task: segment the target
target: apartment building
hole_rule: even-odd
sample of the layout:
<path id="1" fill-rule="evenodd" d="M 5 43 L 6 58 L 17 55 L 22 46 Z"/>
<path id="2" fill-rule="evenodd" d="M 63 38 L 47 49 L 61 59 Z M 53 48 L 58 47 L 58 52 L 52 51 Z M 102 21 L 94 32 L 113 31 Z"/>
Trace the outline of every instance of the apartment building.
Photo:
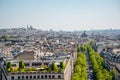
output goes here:
<path id="1" fill-rule="evenodd" d="M 109 47 L 103 50 L 102 53 L 104 56 L 104 64 L 107 69 L 110 70 L 114 69 L 115 71 L 115 78 L 116 80 L 120 80 L 120 46 L 116 46 L 118 47 Z"/>
<path id="2" fill-rule="evenodd" d="M 55 56 L 47 57 L 44 56 L 44 58 L 40 60 L 24 60 L 25 68 L 29 68 L 30 70 L 30 68 L 34 69 L 32 68 L 36 69 L 32 71 L 32 70 L 30 71 L 15 71 L 9 72 L 6 67 L 8 67 L 5 65 L 9 62 L 13 63 L 12 64 L 12 69 L 15 69 L 18 65 L 19 67 L 19 60 L 15 59 L 10 60 L 6 60 L 6 63 L 5 61 L 4 65 L 1 66 L 2 74 L 2 80 L 49 80 L 47 79 L 52 80 L 70 80 L 71 78 L 73 65 L 72 60 L 72 55 L 70 54 L 60 53 L 62 54 L 58 53 L 59 54 L 60 54 L 59 56 L 53 55 Z M 62 71 L 44 71 L 44 68 L 39 67 L 43 65 L 49 66 L 50 66 L 50 65 L 53 61 L 58 67 L 60 66 L 60 62 L 64 62 L 66 65 L 64 70 Z"/>

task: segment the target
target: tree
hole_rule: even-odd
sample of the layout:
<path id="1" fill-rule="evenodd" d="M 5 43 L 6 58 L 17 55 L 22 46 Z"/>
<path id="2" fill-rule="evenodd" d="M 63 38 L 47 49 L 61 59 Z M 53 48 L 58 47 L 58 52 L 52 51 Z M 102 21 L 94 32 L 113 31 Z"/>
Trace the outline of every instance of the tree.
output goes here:
<path id="1" fill-rule="evenodd" d="M 19 69 L 24 69 L 24 62 L 21 60 L 19 63 Z"/>
<path id="2" fill-rule="evenodd" d="M 7 65 L 7 69 L 11 68 L 12 65 L 11 62 L 8 62 Z"/>
<path id="3" fill-rule="evenodd" d="M 88 45 L 87 49 L 89 54 L 92 65 L 94 73 L 95 73 L 96 77 L 97 80 L 113 80 L 114 79 L 113 75 L 114 77 L 114 71 L 113 74 L 111 74 L 113 73 L 105 69 L 105 67 L 103 65 L 104 60 L 103 59 L 99 54 L 100 53 L 95 52 L 93 48 L 92 49 L 92 45 Z M 103 75 L 103 73 L 104 73 L 104 74 Z"/>
<path id="4" fill-rule="evenodd" d="M 54 64 L 56 63 L 52 62 L 51 66 L 50 64 L 50 69 L 51 71 L 55 71 L 58 70 L 58 66 Z"/>
<path id="5" fill-rule="evenodd" d="M 87 74 L 86 67 L 87 67 L 86 63 L 87 65 L 85 53 L 84 52 L 86 51 L 86 47 L 82 45 L 82 47 L 80 46 L 79 48 L 80 50 L 77 55 L 77 59 L 75 63 L 74 70 L 74 74 L 72 76 L 72 80 L 87 80 Z"/>
<path id="6" fill-rule="evenodd" d="M 82 52 L 86 51 L 86 47 L 83 45 L 81 46 L 80 47 L 80 51 Z"/>
<path id="7" fill-rule="evenodd" d="M 75 68 L 75 72 L 77 73 L 81 72 L 81 69 L 79 65 L 76 65 Z"/>
<path id="8" fill-rule="evenodd" d="M 80 78 L 78 73 L 75 73 L 74 75 L 73 73 L 72 80 L 81 80 L 78 78 Z"/>
<path id="9" fill-rule="evenodd" d="M 55 63 L 52 63 L 51 66 L 51 70 L 54 71 L 55 69 Z"/>
<path id="10" fill-rule="evenodd" d="M 64 66 L 64 62 L 60 62 L 60 68 L 63 69 L 64 69 L 65 65 Z"/>
<path id="11" fill-rule="evenodd" d="M 112 76 L 112 80 L 115 80 L 115 73 L 114 69 L 110 71 L 110 75 Z"/>

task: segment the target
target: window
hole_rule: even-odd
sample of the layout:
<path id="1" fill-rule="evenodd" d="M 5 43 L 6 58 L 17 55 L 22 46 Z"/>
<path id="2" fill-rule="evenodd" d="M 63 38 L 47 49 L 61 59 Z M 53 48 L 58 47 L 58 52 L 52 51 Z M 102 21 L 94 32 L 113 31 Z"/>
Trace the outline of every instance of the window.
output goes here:
<path id="1" fill-rule="evenodd" d="M 29 63 L 25 63 L 25 66 L 29 66 L 30 64 Z"/>
<path id="2" fill-rule="evenodd" d="M 49 75 L 49 78 L 51 78 L 51 75 Z"/>
<path id="3" fill-rule="evenodd" d="M 16 64 L 12 64 L 13 67 L 16 67 Z"/>
<path id="4" fill-rule="evenodd" d="M 26 76 L 26 79 L 28 79 L 28 76 Z"/>
<path id="5" fill-rule="evenodd" d="M 36 79 L 36 76 L 34 76 L 34 79 Z"/>
<path id="6" fill-rule="evenodd" d="M 60 77 L 62 76 L 58 75 L 58 79 L 62 78 Z"/>
<path id="7" fill-rule="evenodd" d="M 11 79 L 13 80 L 14 78 L 14 76 L 11 76 Z"/>
<path id="8" fill-rule="evenodd" d="M 32 76 L 30 76 L 30 79 L 32 79 Z"/>
<path id="9" fill-rule="evenodd" d="M 48 63 L 44 63 L 44 65 L 48 66 Z"/>
<path id="10" fill-rule="evenodd" d="M 43 79 L 43 75 L 42 74 L 41 79 Z"/>
<path id="11" fill-rule="evenodd" d="M 18 79 L 20 79 L 20 76 L 18 76 Z"/>
<path id="12" fill-rule="evenodd" d="M 22 79 L 24 79 L 24 76 L 22 76 Z"/>
<path id="13" fill-rule="evenodd" d="M 52 74 L 52 78 L 55 78 L 54 74 L 53 76 Z"/>
<path id="14" fill-rule="evenodd" d="M 38 79 L 41 77 L 38 75 L 37 78 Z"/>
<path id="15" fill-rule="evenodd" d="M 32 66 L 40 66 L 42 64 L 40 63 L 32 63 Z"/>
<path id="16" fill-rule="evenodd" d="M 47 75 L 45 75 L 45 78 L 47 78 Z"/>

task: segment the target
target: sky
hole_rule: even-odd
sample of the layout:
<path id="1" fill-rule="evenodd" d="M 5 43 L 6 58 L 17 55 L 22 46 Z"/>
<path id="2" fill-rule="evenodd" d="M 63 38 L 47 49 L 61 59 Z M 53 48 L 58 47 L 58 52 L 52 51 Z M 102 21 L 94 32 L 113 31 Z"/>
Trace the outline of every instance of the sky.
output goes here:
<path id="1" fill-rule="evenodd" d="M 56 31 L 59 30 L 72 31 L 77 30 L 77 31 L 82 30 L 86 30 L 105 29 L 120 29 L 120 0 L 0 0 L 0 29 L 5 28 L 19 28 L 23 27 L 26 28 L 28 24 L 30 27 L 30 25 L 37 29 L 46 30 L 52 29 Z"/>

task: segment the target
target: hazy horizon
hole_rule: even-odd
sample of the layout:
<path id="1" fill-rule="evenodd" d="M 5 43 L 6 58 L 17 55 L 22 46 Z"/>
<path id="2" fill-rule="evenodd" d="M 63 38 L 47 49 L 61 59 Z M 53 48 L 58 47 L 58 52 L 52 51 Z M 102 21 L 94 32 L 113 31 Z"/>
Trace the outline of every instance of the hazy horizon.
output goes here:
<path id="1" fill-rule="evenodd" d="M 56 0 L 0 0 L 0 29 L 7 28 L 19 28 L 23 27 L 26 28 L 28 24 L 29 26 L 31 25 L 35 28 L 37 29 L 46 30 L 52 29 L 56 31 L 60 30 L 71 31 L 77 30 L 75 31 L 83 30 L 110 29 L 120 29 L 120 0 L 58 0 L 60 1 Z"/>

